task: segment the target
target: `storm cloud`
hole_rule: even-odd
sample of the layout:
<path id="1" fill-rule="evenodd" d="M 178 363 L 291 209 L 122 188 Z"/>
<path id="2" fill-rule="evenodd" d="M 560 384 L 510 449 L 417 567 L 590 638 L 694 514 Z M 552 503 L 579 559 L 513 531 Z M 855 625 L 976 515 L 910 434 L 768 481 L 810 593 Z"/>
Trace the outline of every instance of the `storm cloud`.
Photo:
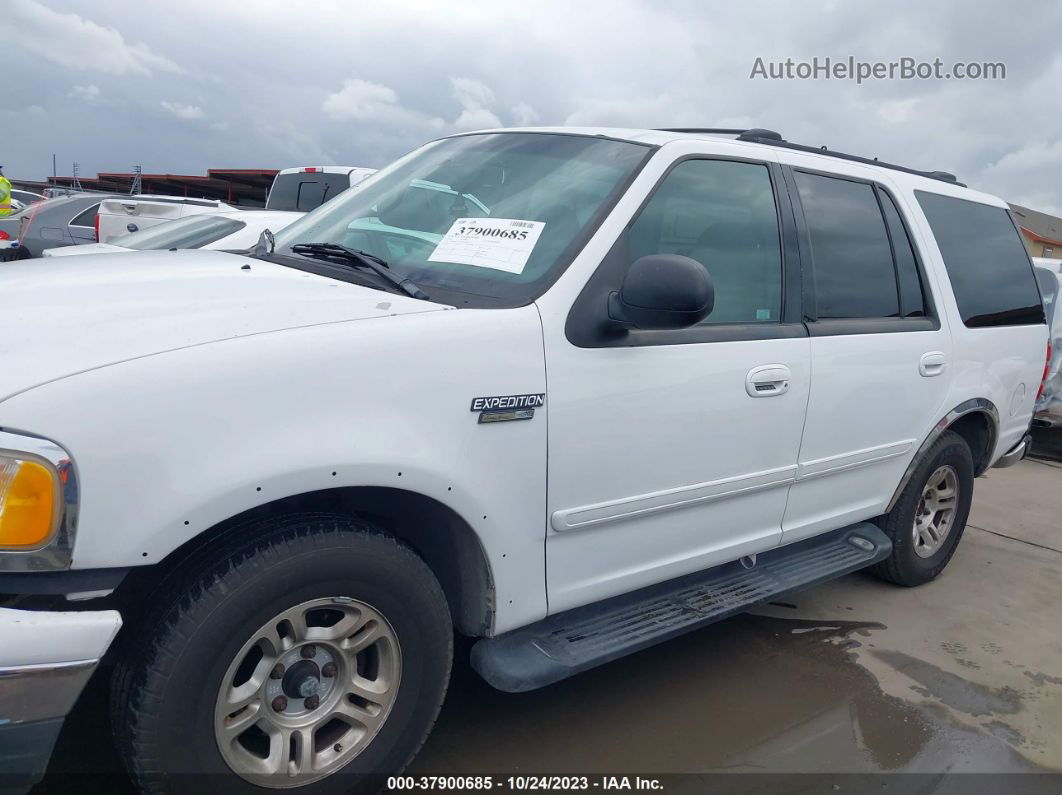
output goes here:
<path id="1" fill-rule="evenodd" d="M 0 116 L 5 130 L 0 158 L 9 177 L 41 178 L 50 172 L 53 152 L 64 174 L 77 159 L 84 174 L 143 166 L 144 170 L 199 173 L 210 167 L 272 167 L 334 163 L 378 166 L 427 140 L 456 131 L 507 125 L 754 126 L 779 130 L 787 139 L 886 159 L 919 168 L 950 170 L 970 185 L 1046 211 L 1062 212 L 1062 119 L 1056 104 L 1062 82 L 1062 5 L 1037 3 L 892 2 L 886 7 L 853 2 L 729 3 L 610 0 L 606 2 L 444 3 L 421 1 L 389 3 L 183 0 L 178 6 L 136 2 L 92 3 L 79 0 L 6 0 L 4 38 L 14 79 L 6 80 Z M 849 58 L 865 61 L 1003 62 L 1004 80 L 770 80 L 751 76 L 757 57 L 769 62 Z"/>

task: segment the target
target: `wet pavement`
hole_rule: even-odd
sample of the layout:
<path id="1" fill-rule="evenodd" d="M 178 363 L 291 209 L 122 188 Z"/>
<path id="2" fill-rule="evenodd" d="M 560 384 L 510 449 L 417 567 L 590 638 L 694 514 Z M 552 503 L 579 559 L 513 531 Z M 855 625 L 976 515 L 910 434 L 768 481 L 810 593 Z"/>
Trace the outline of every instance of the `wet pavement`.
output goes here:
<path id="1" fill-rule="evenodd" d="M 467 663 L 468 642 L 460 642 L 451 689 L 435 729 L 410 771 L 414 774 L 505 774 L 729 772 L 786 773 L 1009 773 L 1062 771 L 1062 505 L 1062 464 L 1028 460 L 1009 470 L 993 470 L 977 483 L 975 504 L 964 539 L 944 576 L 927 586 L 904 590 L 859 573 L 807 591 L 536 692 L 514 695 L 494 691 L 473 673 Z M 104 709 L 89 703 L 64 734 L 53 771 L 114 771 L 114 760 L 106 751 L 106 729 L 99 725 Z M 81 793 L 125 791 L 115 780 L 91 778 L 77 788 Z M 53 775 L 38 791 L 65 792 L 69 778 Z"/>

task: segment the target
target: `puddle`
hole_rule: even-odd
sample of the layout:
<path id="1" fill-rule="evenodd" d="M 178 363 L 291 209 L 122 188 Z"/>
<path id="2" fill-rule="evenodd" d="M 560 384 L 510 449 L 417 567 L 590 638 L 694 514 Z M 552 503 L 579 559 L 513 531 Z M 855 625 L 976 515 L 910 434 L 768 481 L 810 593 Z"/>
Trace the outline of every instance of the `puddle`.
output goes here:
<path id="1" fill-rule="evenodd" d="M 1012 688 L 1006 687 L 995 689 L 970 681 L 926 662 L 897 651 L 878 650 L 873 652 L 874 656 L 890 665 L 920 685 L 911 689 L 927 698 L 935 698 L 952 709 L 974 716 L 1009 714 L 1017 713 L 1021 708 L 1021 694 Z"/>
<path id="2" fill-rule="evenodd" d="M 952 725 L 934 712 L 882 692 L 874 676 L 855 661 L 854 648 L 873 645 L 873 632 L 883 626 L 864 622 L 814 621 L 745 614 L 536 692 L 512 695 L 495 692 L 463 664 L 455 665 L 455 677 L 438 725 L 411 769 L 414 774 L 471 774 L 477 771 L 539 773 L 760 771 L 765 772 L 857 772 L 971 769 L 988 759 L 994 770 L 1024 770 L 1032 768 L 1005 744 L 1012 738 L 976 732 Z M 918 668 L 927 685 L 957 700 L 945 672 Z M 1011 709 L 1014 703 L 1004 694 L 980 693 L 966 706 Z M 918 667 L 909 658 L 902 661 L 910 670 Z"/>

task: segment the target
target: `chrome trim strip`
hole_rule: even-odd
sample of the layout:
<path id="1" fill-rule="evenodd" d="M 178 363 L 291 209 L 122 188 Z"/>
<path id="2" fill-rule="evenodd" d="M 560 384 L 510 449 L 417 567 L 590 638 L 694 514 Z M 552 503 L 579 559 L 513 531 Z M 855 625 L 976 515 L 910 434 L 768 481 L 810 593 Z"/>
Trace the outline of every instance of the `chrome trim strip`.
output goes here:
<path id="1" fill-rule="evenodd" d="M 992 466 L 996 468 L 1008 468 L 1018 463 L 1024 459 L 1031 445 L 1032 439 L 1031 434 L 1026 434 L 1016 445 L 998 459 Z"/>
<path id="2" fill-rule="evenodd" d="M 0 549 L 0 571 L 28 571 L 61 570 L 70 568 L 76 534 L 79 502 L 79 480 L 75 464 L 69 453 L 59 444 L 44 437 L 8 429 L 0 429 L 0 454 L 6 454 L 25 459 L 34 459 L 49 466 L 57 472 L 61 489 L 57 528 L 46 542 L 38 548 L 29 550 Z"/>
<path id="3" fill-rule="evenodd" d="M 551 527 L 558 532 L 573 530 L 619 520 L 682 508 L 790 484 L 794 481 L 797 467 L 795 465 L 748 475 L 712 481 L 649 493 L 621 499 L 556 511 L 551 515 Z"/>
<path id="4" fill-rule="evenodd" d="M 799 482 L 856 468 L 879 463 L 897 457 L 903 456 L 913 447 L 916 440 L 911 439 L 820 459 L 800 463 L 796 479 Z"/>
<path id="5" fill-rule="evenodd" d="M 935 424 L 910 462 L 893 495 L 884 513 L 891 511 L 913 474 L 915 468 L 921 460 L 924 454 L 947 428 L 962 416 L 975 412 L 985 413 L 990 419 L 990 437 L 985 461 L 990 460 L 998 440 L 999 420 L 998 410 L 992 402 L 983 398 L 975 398 L 963 402 L 951 410 Z M 974 473 L 975 477 L 983 474 L 984 468 Z"/>
<path id="6" fill-rule="evenodd" d="M 63 663 L 0 668 L 0 726 L 64 717 L 69 713 L 98 664 L 98 660 L 85 660 Z"/>

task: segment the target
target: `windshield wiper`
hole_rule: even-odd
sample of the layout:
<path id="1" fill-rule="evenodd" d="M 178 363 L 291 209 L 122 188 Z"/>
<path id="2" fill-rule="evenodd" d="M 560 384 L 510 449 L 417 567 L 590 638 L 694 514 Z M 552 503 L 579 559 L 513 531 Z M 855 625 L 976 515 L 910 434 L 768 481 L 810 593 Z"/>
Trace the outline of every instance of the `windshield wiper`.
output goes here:
<path id="1" fill-rule="evenodd" d="M 335 243 L 303 243 L 292 246 L 291 251 L 296 254 L 319 258 L 332 258 L 341 260 L 350 266 L 368 268 L 390 284 L 410 296 L 420 300 L 430 300 L 429 296 L 425 293 L 410 279 L 400 277 L 392 271 L 386 261 L 372 254 Z"/>

